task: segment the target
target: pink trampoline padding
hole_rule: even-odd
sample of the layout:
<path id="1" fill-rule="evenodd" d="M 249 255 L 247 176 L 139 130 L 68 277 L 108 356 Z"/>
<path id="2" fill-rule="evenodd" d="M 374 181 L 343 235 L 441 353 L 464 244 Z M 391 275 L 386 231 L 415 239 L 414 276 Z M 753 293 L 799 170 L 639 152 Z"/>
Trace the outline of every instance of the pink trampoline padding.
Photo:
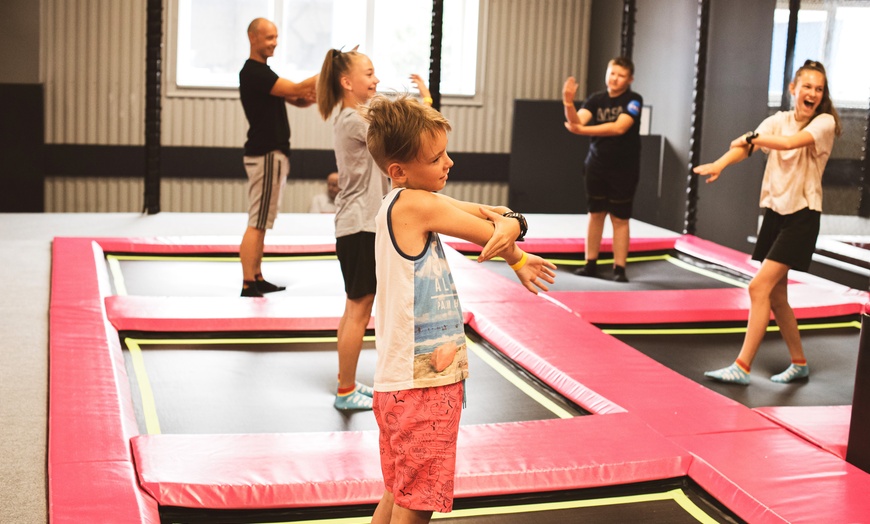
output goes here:
<path id="1" fill-rule="evenodd" d="M 247 331 L 336 330 L 345 306 L 345 297 L 307 297 L 302 301 L 295 297 L 272 296 L 265 298 L 221 297 L 159 297 L 137 296 L 111 296 L 106 298 L 106 313 L 113 326 L 120 331 L 182 332 Z M 368 327 L 372 329 L 374 325 L 372 320 Z"/>
<path id="2" fill-rule="evenodd" d="M 456 490 L 461 497 L 524 493 L 617 485 L 685 476 L 691 461 L 690 455 L 653 430 L 636 416 L 628 413 L 616 413 L 608 415 L 576 417 L 571 419 L 536 421 L 463 427 L 460 431 Z"/>
<path id="3" fill-rule="evenodd" d="M 107 523 L 152 524 L 161 524 L 156 501 L 140 488 L 131 459 L 118 461 L 106 460 L 89 464 L 77 461 L 65 462 L 54 461 L 50 466 L 50 478 L 49 521 L 53 524 Z M 59 481 L 67 484 L 62 488 L 58 486 Z"/>
<path id="4" fill-rule="evenodd" d="M 848 523 L 867 522 L 870 514 L 870 475 L 784 429 L 762 430 L 678 437 L 673 440 L 696 456 L 689 469 L 690 477 L 709 493 L 746 521 L 754 524 L 816 522 Z"/>
<path id="5" fill-rule="evenodd" d="M 163 505 L 213 509 L 327 506 L 377 502 L 383 491 L 378 454 L 378 440 L 376 432 L 338 432 L 310 434 L 191 435 L 144 435 L 136 437 L 131 441 L 141 487 Z"/>
<path id="6" fill-rule="evenodd" d="M 219 509 L 335 506 L 378 502 L 383 492 L 376 431 L 306 434 L 211 435 L 157 435 L 134 437 L 132 444 L 142 487 L 162 505 Z M 607 416 L 460 427 L 455 494 L 459 498 L 617 485 L 685 476 L 689 468 L 691 456 L 627 413 Z M 564 436 L 571 435 L 570 446 Z"/>
<path id="7" fill-rule="evenodd" d="M 854 522 L 870 512 L 865 500 L 870 488 L 870 475 L 805 441 L 766 418 L 679 375 L 593 327 L 556 302 L 531 293 L 453 252 L 449 254 L 464 308 L 475 328 L 495 345 L 559 391 L 599 415 L 572 419 L 461 428 L 456 494 L 470 496 L 629 483 L 688 474 L 714 496 L 752 522 L 814 521 L 832 514 L 835 522 Z M 282 468 L 301 446 L 285 435 L 137 436 L 129 392 L 123 362 L 115 328 L 108 321 L 104 306 L 113 308 L 113 321 L 148 327 L 171 324 L 180 306 L 105 300 L 108 281 L 101 248 L 89 239 L 56 239 L 52 288 L 49 465 L 50 516 L 53 522 L 98 521 L 110 514 L 125 522 L 158 522 L 155 497 L 171 496 L 203 505 L 198 496 L 217 497 L 219 503 L 252 507 L 250 497 L 268 496 L 250 491 L 250 485 L 274 492 L 285 488 L 253 475 L 246 487 L 228 499 L 210 490 L 219 479 L 209 478 L 211 451 L 231 466 L 220 474 L 239 476 L 251 456 L 258 472 L 286 476 L 315 506 L 324 504 L 318 490 L 325 489 L 327 498 L 340 493 L 374 502 L 381 492 L 375 433 L 343 433 L 323 449 L 307 436 L 315 457 L 333 448 L 360 452 L 343 461 L 344 454 L 320 462 L 302 453 L 314 468 Z M 260 444 L 245 445 L 240 463 L 232 452 L 239 439 L 290 439 L 266 457 Z M 154 252 L 146 243 L 136 241 L 122 251 Z M 223 317 L 249 323 L 248 312 L 236 312 Z M 339 475 L 328 475 L 325 469 L 335 458 Z M 685 237 L 680 240 L 699 250 L 704 244 Z M 311 471 L 320 484 L 304 487 Z M 566 445 L 565 435 L 570 435 L 584 446 Z M 185 479 L 162 475 L 184 471 Z M 333 486 L 346 477 L 348 486 Z M 186 466 L 171 466 L 180 459 Z"/>
<path id="8" fill-rule="evenodd" d="M 575 315 L 545 301 L 530 305 L 508 302 L 474 302 L 467 306 L 472 315 L 471 326 L 486 339 L 511 359 L 530 371 L 558 392 L 590 411 L 601 414 L 630 411 L 662 434 L 673 435 L 770 428 L 775 425 L 747 408 L 677 373 L 591 325 L 579 320 Z"/>
<path id="9" fill-rule="evenodd" d="M 489 270 L 481 264 L 467 258 L 449 247 L 445 247 L 445 251 L 463 309 L 469 304 L 483 302 L 509 302 L 515 304 L 518 309 L 532 308 L 545 302 L 544 298 L 530 292 L 514 277 L 509 278 Z"/>
<path id="10" fill-rule="evenodd" d="M 114 379 L 126 374 L 117 334 L 106 320 L 102 305 L 102 290 L 108 289 L 108 277 L 105 273 L 105 264 L 96 262 L 104 256 L 98 246 L 88 239 L 55 239 L 52 248 L 53 256 L 50 311 L 48 481 L 50 521 L 58 523 L 104 522 L 109 514 L 119 522 L 160 522 L 155 501 L 138 489 L 128 441 L 137 431 L 128 382 Z"/>
<path id="11" fill-rule="evenodd" d="M 165 255 L 238 253 L 241 237 L 142 237 L 140 238 L 99 238 L 91 239 L 99 244 L 105 253 L 132 253 Z M 269 255 L 314 254 L 335 253 L 335 239 L 320 239 L 315 243 L 308 237 L 289 237 L 279 238 L 269 236 L 263 252 Z"/>
<path id="12" fill-rule="evenodd" d="M 551 297 L 568 307 L 586 321 L 596 324 L 636 324 L 695 323 L 729 321 L 747 321 L 750 303 L 747 290 L 742 288 L 715 289 L 659 290 L 640 290 L 627 293 L 612 292 L 556 291 L 549 293 Z M 794 282 L 789 285 L 789 300 L 798 319 L 826 318 L 859 314 L 863 305 L 863 297 L 851 291 Z"/>
<path id="13" fill-rule="evenodd" d="M 675 249 L 686 254 L 724 266 L 751 276 L 755 275 L 760 264 L 752 260 L 750 255 L 699 238 L 691 235 L 684 235 L 675 242 Z M 866 290 L 853 290 L 847 287 L 804 272 L 792 271 L 789 274 L 789 284 L 798 283 L 811 284 L 818 288 L 828 287 L 834 290 L 838 290 L 846 295 L 851 295 L 854 300 L 866 302 L 870 297 L 870 293 Z"/>
<path id="14" fill-rule="evenodd" d="M 842 459 L 846 458 L 851 420 L 852 406 L 787 406 L 755 408 L 755 411 L 763 415 L 782 427 Z"/>
<path id="15" fill-rule="evenodd" d="M 701 259 L 713 262 L 725 267 L 750 275 L 754 275 L 758 271 L 759 263 L 752 260 L 750 255 L 709 241 L 704 240 L 692 235 L 684 235 L 675 241 L 675 249 L 679 251 L 695 257 Z"/>
<path id="16" fill-rule="evenodd" d="M 585 238 L 543 238 L 527 237 L 519 246 L 525 251 L 536 254 L 541 253 L 551 254 L 562 253 L 569 253 L 582 254 L 585 249 Z M 638 252 L 661 251 L 673 249 L 677 237 L 669 238 L 631 238 L 630 248 L 632 252 Z M 445 242 L 453 248 L 463 252 L 476 253 L 481 252 L 481 247 L 476 244 L 453 238 L 445 238 Z M 600 249 L 604 252 L 612 251 L 612 238 L 602 238 Z"/>
<path id="17" fill-rule="evenodd" d="M 117 331 L 143 331 L 160 333 L 179 332 L 275 331 L 336 331 L 346 302 L 343 297 L 306 297 L 301 301 L 293 297 L 244 298 L 230 297 L 158 297 L 136 296 L 110 296 L 105 299 L 107 317 Z M 367 329 L 374 329 L 374 319 L 370 319 Z M 465 314 L 464 318 L 467 324 L 471 315 Z"/>

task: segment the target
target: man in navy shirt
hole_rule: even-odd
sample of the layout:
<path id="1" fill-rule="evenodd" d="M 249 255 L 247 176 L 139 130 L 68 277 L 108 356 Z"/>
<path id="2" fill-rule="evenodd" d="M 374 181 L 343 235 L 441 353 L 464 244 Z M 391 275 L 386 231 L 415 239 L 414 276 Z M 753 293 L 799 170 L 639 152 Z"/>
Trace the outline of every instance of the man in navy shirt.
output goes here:
<path id="1" fill-rule="evenodd" d="M 244 150 L 244 163 L 248 178 L 249 218 L 239 249 L 243 273 L 242 296 L 261 296 L 265 293 L 286 289 L 264 280 L 261 269 L 266 229 L 271 229 L 278 212 L 283 191 L 289 171 L 290 130 L 285 103 L 306 108 L 315 102 L 316 75 L 297 83 L 280 77 L 267 65 L 268 58 L 272 57 L 277 44 L 278 32 L 274 22 L 259 17 L 249 24 L 250 56 L 239 73 L 240 97 L 249 126 Z"/>
<path id="2" fill-rule="evenodd" d="M 630 238 L 629 221 L 631 217 L 633 200 L 639 179 L 640 163 L 640 141 L 639 128 L 643 98 L 630 89 L 633 79 L 634 65 L 628 58 L 618 57 L 609 62 L 606 75 L 606 91 L 597 92 L 586 99 L 578 112 L 573 101 L 578 86 L 573 76 L 567 79 L 563 88 L 563 100 L 567 121 L 565 125 L 570 132 L 591 137 L 589 152 L 585 161 L 587 198 L 589 211 L 585 251 L 586 265 L 575 273 L 585 276 L 596 276 L 599 251 L 606 215 L 610 214 L 613 231 L 613 281 L 628 282 L 625 271 Z"/>

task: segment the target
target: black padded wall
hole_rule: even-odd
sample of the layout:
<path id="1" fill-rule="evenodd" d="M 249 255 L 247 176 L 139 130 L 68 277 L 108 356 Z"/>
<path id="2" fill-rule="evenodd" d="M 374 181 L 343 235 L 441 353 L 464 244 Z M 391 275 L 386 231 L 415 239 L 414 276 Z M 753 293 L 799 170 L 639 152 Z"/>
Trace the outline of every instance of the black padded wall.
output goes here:
<path id="1" fill-rule="evenodd" d="M 584 182 L 584 160 L 588 151 L 589 139 L 568 132 L 564 127 L 565 117 L 561 100 L 515 100 L 509 171 L 509 208 L 528 213 L 561 213 L 570 214 L 587 212 Z M 635 200 L 634 216 L 639 219 L 654 224 L 658 209 L 669 196 L 662 194 L 661 164 L 662 140 L 660 136 L 642 136 L 641 169 L 640 181 Z"/>
<path id="2" fill-rule="evenodd" d="M 3 102 L 3 115 L 0 119 L 0 183 L 3 189 L 0 193 L 0 212 L 42 212 L 44 208 L 44 180 L 43 157 L 44 136 L 43 127 L 43 88 L 41 84 L 0 84 L 0 98 Z"/>
<path id="3" fill-rule="evenodd" d="M 582 180 L 583 164 L 589 144 L 588 138 L 572 134 L 565 129 L 563 124 L 565 120 L 562 101 L 546 100 L 515 100 L 514 107 L 509 173 L 509 208 L 525 213 L 586 213 L 585 192 Z"/>

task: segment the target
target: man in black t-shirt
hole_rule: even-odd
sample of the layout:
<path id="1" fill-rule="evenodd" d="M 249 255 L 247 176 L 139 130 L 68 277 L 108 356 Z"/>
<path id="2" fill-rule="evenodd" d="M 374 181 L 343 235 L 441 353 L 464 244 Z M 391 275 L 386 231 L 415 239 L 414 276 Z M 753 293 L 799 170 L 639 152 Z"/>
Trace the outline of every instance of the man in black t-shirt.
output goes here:
<path id="1" fill-rule="evenodd" d="M 266 230 L 271 228 L 278 213 L 284 186 L 289 172 L 290 130 L 285 103 L 307 108 L 315 102 L 316 75 L 298 83 L 279 77 L 267 64 L 267 59 L 273 56 L 278 34 L 275 23 L 259 17 L 249 24 L 250 56 L 239 73 L 240 97 L 249 126 L 245 145 L 244 164 L 248 176 L 249 220 L 239 248 L 243 275 L 242 296 L 261 296 L 265 293 L 286 289 L 264 280 L 261 269 Z"/>
<path id="2" fill-rule="evenodd" d="M 573 100 L 578 86 L 573 76 L 567 79 L 563 88 L 563 100 L 567 121 L 565 125 L 570 132 L 591 137 L 590 148 L 585 162 L 588 211 L 587 237 L 585 244 L 586 265 L 575 273 L 585 276 L 596 276 L 599 251 L 606 216 L 610 214 L 613 231 L 613 281 L 628 282 L 625 269 L 629 245 L 629 221 L 631 217 L 633 200 L 639 179 L 640 161 L 640 120 L 643 98 L 629 88 L 633 80 L 634 64 L 626 58 L 618 57 L 609 62 L 606 75 L 607 90 L 595 93 L 585 100 L 580 110 L 576 111 Z"/>

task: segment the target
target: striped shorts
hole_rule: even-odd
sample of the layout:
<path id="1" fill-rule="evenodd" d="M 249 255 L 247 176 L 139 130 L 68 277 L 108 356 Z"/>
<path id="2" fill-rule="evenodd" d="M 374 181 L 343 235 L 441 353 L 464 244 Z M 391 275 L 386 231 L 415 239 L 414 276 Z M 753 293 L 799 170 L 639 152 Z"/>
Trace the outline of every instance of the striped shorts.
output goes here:
<path id="1" fill-rule="evenodd" d="M 244 156 L 244 164 L 248 179 L 248 185 L 249 215 L 248 226 L 253 228 L 262 230 L 271 229 L 278 214 L 285 184 L 290 170 L 289 159 L 283 152 L 276 150 L 262 156 Z"/>

